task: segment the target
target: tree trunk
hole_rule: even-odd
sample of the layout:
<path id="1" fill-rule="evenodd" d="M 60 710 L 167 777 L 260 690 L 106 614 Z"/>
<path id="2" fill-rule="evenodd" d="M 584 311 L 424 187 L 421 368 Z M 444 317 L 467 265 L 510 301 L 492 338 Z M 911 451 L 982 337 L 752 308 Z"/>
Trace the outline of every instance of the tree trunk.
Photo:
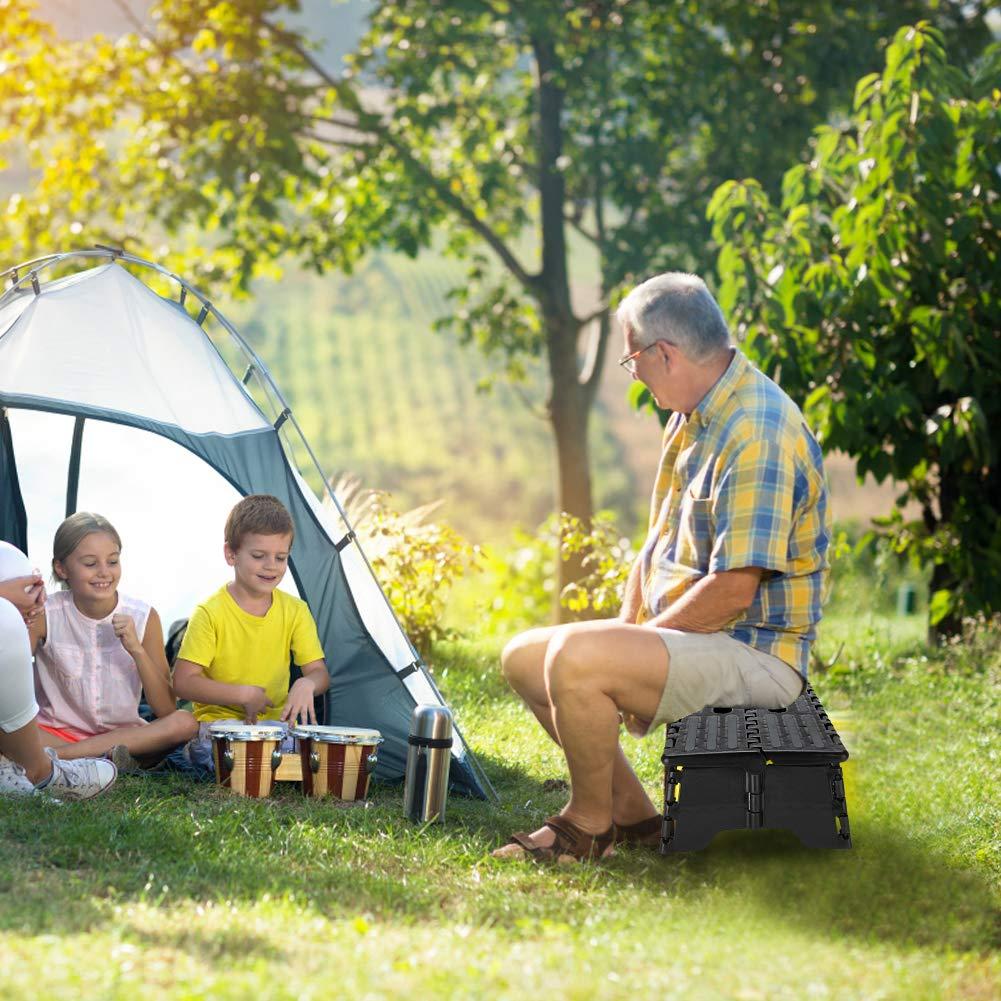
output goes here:
<path id="1" fill-rule="evenodd" d="M 928 641 L 930 645 L 936 645 L 949 638 L 962 634 L 962 616 L 955 612 L 951 612 L 934 625 L 929 622 L 928 631 Z M 959 582 L 953 568 L 943 562 L 934 565 L 928 593 L 933 596 L 936 591 L 943 589 L 953 591 L 957 586 Z"/>
<path id="2" fill-rule="evenodd" d="M 549 332 L 549 363 L 551 380 L 550 417 L 555 441 L 557 465 L 557 510 L 576 516 L 586 525 L 590 526 L 593 510 L 588 441 L 589 395 L 579 381 L 576 348 L 577 328 L 571 317 L 560 324 L 554 320 Z M 559 622 L 569 621 L 575 617 L 559 602 L 559 596 L 566 585 L 583 577 L 583 552 L 565 561 L 561 558 L 557 560 L 557 584 L 554 617 Z"/>
<path id="3" fill-rule="evenodd" d="M 532 42 L 536 60 L 538 105 L 537 138 L 538 143 L 540 224 L 542 264 L 534 289 L 545 329 L 551 390 L 549 410 L 555 438 L 557 461 L 557 510 L 577 516 L 589 530 L 593 512 L 587 436 L 591 394 L 581 382 L 576 348 L 581 325 L 573 314 L 567 265 L 568 251 L 565 227 L 565 182 L 560 163 L 564 139 L 562 121 L 564 98 L 555 39 L 541 25 Z M 573 617 L 558 599 L 566 585 L 583 577 L 583 552 L 565 561 L 558 557 L 554 617 L 558 621 L 566 621 Z"/>
<path id="4" fill-rule="evenodd" d="M 939 463 L 938 497 L 940 516 L 935 525 L 950 525 L 953 521 L 956 504 L 960 490 L 949 468 Z M 952 611 L 933 626 L 929 621 L 928 634 L 928 644 L 937 644 L 950 637 L 960 635 L 962 631 L 962 614 Z M 933 595 L 939 590 L 954 591 L 960 583 L 955 568 L 947 562 L 934 564 L 928 595 Z"/>

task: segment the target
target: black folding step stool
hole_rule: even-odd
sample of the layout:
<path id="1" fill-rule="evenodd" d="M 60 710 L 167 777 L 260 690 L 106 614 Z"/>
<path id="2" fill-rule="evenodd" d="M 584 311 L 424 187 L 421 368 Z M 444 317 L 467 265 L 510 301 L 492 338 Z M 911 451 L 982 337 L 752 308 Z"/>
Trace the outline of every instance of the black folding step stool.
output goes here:
<path id="1" fill-rule="evenodd" d="M 726 708 L 709 706 L 668 726 L 663 759 L 665 770 L 665 803 L 661 853 L 696 850 L 706 847 L 719 831 L 735 829 L 782 828 L 793 831 L 807 847 L 847 849 L 852 846 L 841 764 L 849 755 L 815 692 L 809 685 L 795 703 L 780 711 L 753 707 Z"/>

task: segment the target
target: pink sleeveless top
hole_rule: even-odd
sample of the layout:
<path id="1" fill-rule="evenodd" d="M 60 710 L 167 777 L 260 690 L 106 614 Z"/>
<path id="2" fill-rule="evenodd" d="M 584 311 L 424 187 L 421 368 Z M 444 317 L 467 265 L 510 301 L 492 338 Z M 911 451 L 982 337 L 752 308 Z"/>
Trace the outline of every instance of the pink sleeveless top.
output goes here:
<path id="1" fill-rule="evenodd" d="M 75 606 L 71 592 L 64 590 L 49 596 L 45 605 L 46 639 L 35 654 L 35 686 L 39 712 L 37 721 L 41 724 L 66 730 L 81 738 L 105 732 L 119 727 L 144 724 L 138 713 L 142 684 L 136 664 L 113 632 L 112 614 L 125 613 L 132 617 L 141 642 L 149 618 L 150 606 L 142 601 L 119 593 L 116 608 L 104 618 L 96 620 L 83 615 Z"/>

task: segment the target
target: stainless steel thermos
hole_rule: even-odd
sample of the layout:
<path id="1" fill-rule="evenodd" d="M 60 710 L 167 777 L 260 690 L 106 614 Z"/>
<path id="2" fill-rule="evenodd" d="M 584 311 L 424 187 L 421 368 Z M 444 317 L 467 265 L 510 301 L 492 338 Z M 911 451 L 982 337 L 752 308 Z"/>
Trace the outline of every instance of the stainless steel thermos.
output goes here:
<path id="1" fill-rule="evenodd" d="M 441 705 L 417 705 L 413 711 L 405 776 L 404 805 L 406 815 L 416 822 L 443 821 L 447 795 L 452 742 L 453 723 L 450 711 Z"/>

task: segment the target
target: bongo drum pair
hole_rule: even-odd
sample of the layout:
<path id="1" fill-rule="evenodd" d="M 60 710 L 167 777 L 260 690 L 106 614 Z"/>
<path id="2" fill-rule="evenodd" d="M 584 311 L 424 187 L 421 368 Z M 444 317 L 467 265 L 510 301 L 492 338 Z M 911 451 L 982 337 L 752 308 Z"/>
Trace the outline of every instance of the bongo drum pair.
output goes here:
<path id="1" fill-rule="evenodd" d="M 301 767 L 301 786 L 303 794 L 315 798 L 329 796 L 348 801 L 364 800 L 367 795 L 370 775 L 377 762 L 377 748 L 383 739 L 377 730 L 359 728 L 303 725 L 291 729 L 290 734 L 295 740 Z M 217 783 L 239 795 L 263 799 L 270 795 L 283 758 L 281 744 L 285 736 L 284 730 L 273 725 L 220 722 L 210 726 Z"/>

